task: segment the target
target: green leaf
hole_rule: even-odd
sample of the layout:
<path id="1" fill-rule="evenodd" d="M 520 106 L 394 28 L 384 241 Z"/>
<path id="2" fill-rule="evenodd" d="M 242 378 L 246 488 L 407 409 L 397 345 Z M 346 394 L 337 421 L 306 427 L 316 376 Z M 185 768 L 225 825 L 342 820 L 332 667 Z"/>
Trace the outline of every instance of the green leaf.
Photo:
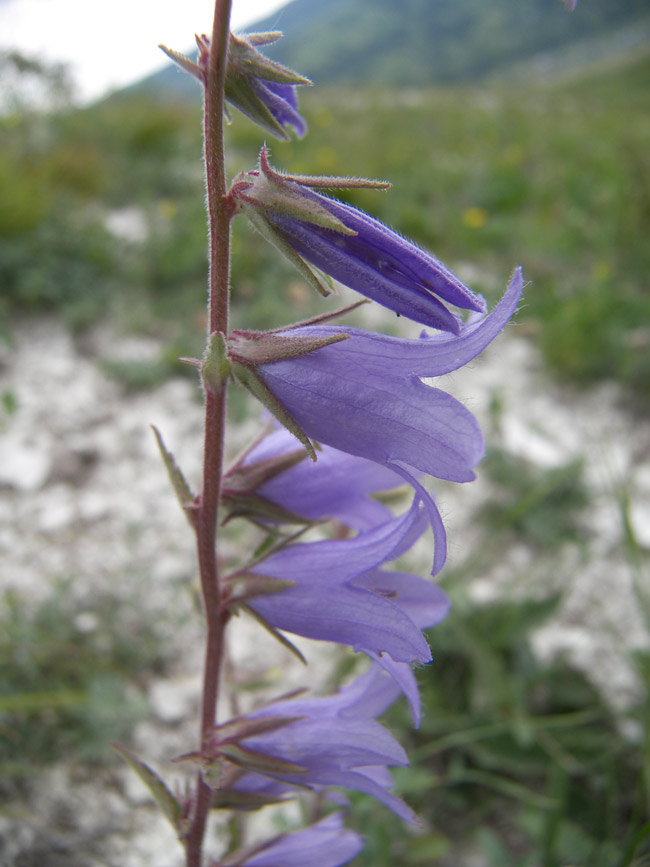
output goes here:
<path id="1" fill-rule="evenodd" d="M 177 498 L 188 519 L 190 525 L 194 525 L 194 508 L 195 498 L 182 472 L 178 466 L 172 453 L 167 450 L 161 435 L 158 429 L 152 425 L 152 429 L 156 438 L 157 444 L 171 483 Z"/>
<path id="2" fill-rule="evenodd" d="M 298 660 L 307 666 L 307 661 L 301 652 L 294 644 L 275 628 L 261 615 L 253 609 L 246 605 L 240 606 L 251 615 L 278 641 L 286 648 L 295 655 Z"/>
<path id="3" fill-rule="evenodd" d="M 135 755 L 125 748 L 116 744 L 112 744 L 113 748 L 138 776 L 147 787 L 163 814 L 175 830 L 179 837 L 183 836 L 185 831 L 182 806 L 178 799 L 174 796 L 161 779 L 149 766 L 138 759 Z"/>

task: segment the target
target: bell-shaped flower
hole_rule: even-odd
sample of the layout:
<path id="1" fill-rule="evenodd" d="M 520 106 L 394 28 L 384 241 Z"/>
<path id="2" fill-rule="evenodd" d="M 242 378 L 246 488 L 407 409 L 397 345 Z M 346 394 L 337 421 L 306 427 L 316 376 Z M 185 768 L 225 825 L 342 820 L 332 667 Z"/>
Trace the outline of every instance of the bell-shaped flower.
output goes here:
<path id="1" fill-rule="evenodd" d="M 306 279 L 325 295 L 329 291 L 313 268 L 395 312 L 424 325 L 456 333 L 460 330 L 461 321 L 443 302 L 468 310 L 484 312 L 484 302 L 436 258 L 422 250 L 364 212 L 316 192 L 317 188 L 338 189 L 358 187 L 386 187 L 385 183 L 359 179 L 297 176 L 286 176 L 271 169 L 265 148 L 260 155 L 260 171 L 240 174 L 234 181 L 230 195 L 232 200 L 270 242 L 295 264 Z"/>
<path id="2" fill-rule="evenodd" d="M 307 124 L 299 113 L 296 86 L 311 84 L 310 80 L 271 60 L 258 51 L 256 46 L 274 42 L 283 35 L 279 32 L 230 35 L 225 83 L 225 94 L 227 101 L 251 119 L 279 138 L 289 139 L 287 129 L 292 128 L 296 136 L 301 137 L 307 132 Z"/>
<path id="3" fill-rule="evenodd" d="M 233 761 L 248 772 L 237 783 L 238 788 L 246 790 L 249 782 L 255 788 L 255 778 L 264 775 L 289 786 L 304 787 L 320 790 L 326 787 L 341 787 L 364 792 L 378 799 L 406 821 L 415 824 L 417 820 L 410 808 L 389 790 L 392 783 L 387 767 L 408 765 L 408 760 L 403 749 L 390 733 L 375 720 L 399 696 L 398 686 L 379 667 L 373 666 L 364 674 L 332 696 L 323 697 L 297 698 L 276 702 L 243 718 L 245 726 L 261 728 L 263 722 L 265 730 L 239 739 L 237 749 L 222 750 L 219 728 L 208 738 L 202 756 L 204 765 L 212 761 Z M 279 718 L 279 726 L 268 725 L 275 718 Z"/>
<path id="4" fill-rule="evenodd" d="M 404 478 L 392 470 L 367 459 L 351 455 L 328 446 L 319 447 L 316 463 L 309 460 L 307 453 L 285 428 L 275 428 L 253 446 L 224 476 L 224 497 L 236 503 L 237 498 L 259 497 L 309 521 L 335 519 L 353 529 L 369 529 L 391 519 L 392 515 L 387 506 L 370 496 L 374 493 L 394 489 L 404 484 Z"/>
<path id="5" fill-rule="evenodd" d="M 310 80 L 271 60 L 258 51 L 256 46 L 276 42 L 283 34 L 279 32 L 234 35 L 230 32 L 224 87 L 224 94 L 227 101 L 256 123 L 280 139 L 289 139 L 288 129 L 293 129 L 296 136 L 301 137 L 307 132 L 307 124 L 298 111 L 297 85 L 311 85 Z M 184 70 L 206 85 L 211 42 L 207 35 L 196 36 L 198 48 L 198 58 L 196 62 L 180 53 L 161 45 L 161 50 Z"/>
<path id="6" fill-rule="evenodd" d="M 213 864 L 213 867 L 292 867 L 340 867 L 353 859 L 363 849 L 363 837 L 344 827 L 342 813 L 337 812 L 309 827 L 298 831 L 282 835 L 252 847 L 244 851 L 240 850 Z"/>
<path id="7" fill-rule="evenodd" d="M 345 452 L 381 463 L 397 471 L 410 474 L 414 470 L 451 481 L 466 482 L 474 478 L 473 468 L 483 456 L 484 446 L 482 432 L 474 416 L 459 401 L 437 388 L 424 384 L 419 377 L 434 377 L 456 370 L 476 357 L 499 333 L 515 311 L 523 288 L 522 269 L 518 269 L 498 306 L 488 316 L 471 318 L 457 336 L 445 334 L 423 335 L 417 340 L 398 338 L 341 326 L 309 326 L 290 332 L 314 338 L 345 333 L 349 338 L 295 358 L 259 365 L 256 370 L 265 385 L 307 436 Z"/>
<path id="8" fill-rule="evenodd" d="M 389 654 L 396 661 L 425 663 L 431 659 L 430 650 L 418 626 L 400 606 L 398 590 L 383 592 L 357 584 L 357 579 L 407 551 L 426 527 L 426 514 L 416 499 L 408 513 L 349 539 L 337 539 L 287 545 L 258 563 L 245 573 L 249 577 L 283 582 L 276 592 L 267 592 L 244 599 L 244 603 L 274 629 L 318 640 L 324 640 L 352 646 L 355 650 Z M 422 579 L 422 594 L 441 592 L 434 585 Z M 237 584 L 240 572 L 226 578 L 226 587 Z M 243 604 L 234 596 L 231 605 Z"/>

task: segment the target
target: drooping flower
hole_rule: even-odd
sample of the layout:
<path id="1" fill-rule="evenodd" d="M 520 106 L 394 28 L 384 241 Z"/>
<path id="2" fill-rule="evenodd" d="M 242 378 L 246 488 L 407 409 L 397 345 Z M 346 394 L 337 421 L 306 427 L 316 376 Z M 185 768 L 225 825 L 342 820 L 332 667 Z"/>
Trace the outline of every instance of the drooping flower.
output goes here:
<path id="1" fill-rule="evenodd" d="M 256 123 L 277 137 L 285 140 L 289 139 L 288 129 L 292 129 L 297 137 L 301 137 L 307 132 L 307 124 L 298 111 L 297 86 L 311 84 L 310 80 L 271 60 L 258 51 L 256 46 L 274 42 L 283 35 L 279 32 L 234 35 L 230 32 L 224 87 L 224 94 L 227 101 Z M 196 36 L 198 48 L 198 58 L 196 62 L 180 53 L 161 45 L 161 49 L 177 64 L 205 85 L 210 54 L 210 40 L 207 35 Z"/>
<path id="2" fill-rule="evenodd" d="M 443 301 L 464 309 L 485 312 L 484 301 L 438 260 L 360 210 L 315 192 L 319 188 L 387 187 L 385 183 L 357 179 L 286 176 L 275 171 L 269 166 L 266 149 L 261 150 L 259 171 L 241 174 L 234 181 L 230 195 L 232 199 L 269 241 L 294 263 L 306 279 L 325 295 L 329 291 L 312 267 L 393 311 L 424 325 L 456 333 L 460 330 L 461 320 L 447 308 Z"/>
<path id="3" fill-rule="evenodd" d="M 369 529 L 391 519 L 393 515 L 386 506 L 368 495 L 381 491 L 386 491 L 402 486 L 405 480 L 392 470 L 367 459 L 351 455 L 325 445 L 318 450 L 316 464 L 308 459 L 307 452 L 296 443 L 296 439 L 284 427 L 272 431 L 253 447 L 224 477 L 224 497 L 237 509 L 237 499 L 243 500 L 245 506 L 252 496 L 260 497 L 310 521 L 334 518 L 352 529 Z"/>
<path id="4" fill-rule="evenodd" d="M 352 538 L 292 544 L 277 551 L 247 570 L 244 577 L 252 575 L 292 583 L 275 591 L 247 598 L 243 601 L 274 628 L 313 639 L 330 641 L 352 646 L 355 650 L 389 654 L 395 661 L 425 663 L 431 660 L 430 650 L 419 628 L 401 606 L 398 586 L 392 586 L 388 592 L 363 585 L 363 576 L 407 551 L 426 528 L 426 515 L 416 499 L 407 513 Z M 423 579 L 414 578 L 419 582 L 423 605 L 440 602 L 445 597 L 437 586 Z M 225 580 L 236 587 L 242 573 L 235 573 Z M 240 604 L 235 595 L 232 604 Z"/>
<path id="5" fill-rule="evenodd" d="M 496 336 L 510 319 L 518 304 L 523 286 L 523 271 L 517 269 L 506 292 L 497 307 L 487 316 L 470 318 L 458 335 L 424 334 L 417 340 L 397 338 L 342 326 L 323 325 L 297 328 L 283 333 L 306 338 L 347 335 L 347 339 L 299 356 L 254 367 L 256 374 L 306 436 L 345 452 L 383 464 L 408 478 L 417 488 L 413 475 L 417 471 L 450 481 L 467 482 L 474 478 L 473 468 L 483 455 L 484 443 L 480 428 L 472 413 L 450 395 L 421 381 L 419 377 L 434 377 L 456 370 L 477 356 Z M 242 350 L 238 345 L 232 352 L 240 359 Z"/>
<path id="6" fill-rule="evenodd" d="M 303 137 L 307 130 L 307 124 L 299 112 L 296 85 L 311 85 L 310 80 L 271 60 L 258 51 L 256 46 L 275 42 L 283 35 L 279 32 L 230 35 L 225 84 L 225 96 L 228 101 L 251 119 L 279 138 L 289 139 L 287 129 L 292 128 L 296 136 Z"/>
<path id="7" fill-rule="evenodd" d="M 215 863 L 212 867 L 293 867 L 340 867 L 353 859 L 363 849 L 363 839 L 356 833 L 344 827 L 342 812 L 334 813 L 312 826 L 292 833 L 284 834 L 244 851 L 235 852 L 224 860 Z"/>
<path id="8" fill-rule="evenodd" d="M 224 738 L 218 726 L 207 742 L 202 757 L 204 762 L 233 761 L 248 772 L 236 781 L 238 790 L 257 789 L 256 779 L 263 775 L 290 786 L 306 787 L 318 790 L 332 786 L 362 791 L 378 799 L 406 821 L 416 825 L 417 820 L 410 808 L 389 790 L 392 783 L 387 767 L 408 765 L 408 760 L 403 749 L 390 733 L 374 719 L 386 710 L 399 694 L 398 685 L 377 666 L 372 666 L 366 673 L 332 696 L 288 699 L 276 702 L 235 722 L 252 728 L 278 717 L 281 724 L 277 726 L 267 725 L 265 731 L 238 738 L 235 750 L 230 740 L 224 748 Z M 233 730 L 233 722 L 224 727 L 228 733 Z"/>

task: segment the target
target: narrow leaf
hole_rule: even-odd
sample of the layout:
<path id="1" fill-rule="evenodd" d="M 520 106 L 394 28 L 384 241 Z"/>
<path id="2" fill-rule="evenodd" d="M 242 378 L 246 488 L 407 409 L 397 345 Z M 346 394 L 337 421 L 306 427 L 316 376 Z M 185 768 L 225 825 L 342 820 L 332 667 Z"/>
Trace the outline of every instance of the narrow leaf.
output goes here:
<path id="1" fill-rule="evenodd" d="M 112 744 L 113 748 L 132 769 L 147 787 L 164 815 L 180 837 L 184 834 L 183 819 L 183 812 L 181 804 L 155 772 L 146 764 L 140 761 L 135 755 L 125 748 L 116 744 Z"/>
<path id="2" fill-rule="evenodd" d="M 277 774 L 302 774 L 307 773 L 307 769 L 295 763 L 254 750 L 246 748 L 238 744 L 228 744 L 219 745 L 219 753 L 235 764 L 258 773 Z"/>
<path id="3" fill-rule="evenodd" d="M 218 789 L 213 792 L 212 805 L 212 809 L 230 809 L 238 811 L 254 811 L 266 806 L 282 803 L 285 799 L 284 797 L 242 792 L 224 789 Z"/>
<path id="4" fill-rule="evenodd" d="M 304 664 L 307 665 L 307 661 L 299 649 L 281 633 L 276 629 L 261 615 L 248 605 L 241 605 L 242 609 L 247 611 L 264 628 L 267 632 L 292 653 Z"/>
<path id="5" fill-rule="evenodd" d="M 229 584 L 235 587 L 228 599 L 227 606 L 239 605 L 246 601 L 262 595 L 267 595 L 276 593 L 297 585 L 295 581 L 279 579 L 261 574 L 243 572 L 233 576 Z"/>
<path id="6" fill-rule="evenodd" d="M 158 429 L 152 425 L 152 429 L 156 438 L 157 444 L 171 483 L 177 498 L 190 524 L 194 526 L 194 506 L 195 498 L 182 472 L 178 466 L 172 453 L 167 450 L 161 435 Z"/>
<path id="7" fill-rule="evenodd" d="M 277 730 L 300 720 L 305 717 L 288 716 L 284 717 L 276 716 L 262 716 L 258 717 L 241 717 L 215 727 L 214 732 L 218 741 L 220 751 L 222 745 L 231 741 L 239 741 L 262 734 Z"/>

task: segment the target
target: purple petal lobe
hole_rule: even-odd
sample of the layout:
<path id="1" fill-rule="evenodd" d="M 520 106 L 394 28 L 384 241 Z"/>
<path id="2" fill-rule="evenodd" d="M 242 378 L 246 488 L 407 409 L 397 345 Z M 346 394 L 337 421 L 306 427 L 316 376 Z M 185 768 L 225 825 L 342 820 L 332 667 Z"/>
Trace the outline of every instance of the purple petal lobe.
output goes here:
<path id="1" fill-rule="evenodd" d="M 407 573 L 382 570 L 375 570 L 361 576 L 354 581 L 354 585 L 376 592 L 388 598 L 414 621 L 419 629 L 426 629 L 438 624 L 447 616 L 450 606 L 449 598 L 438 585 L 421 577 Z"/>
<path id="2" fill-rule="evenodd" d="M 394 558 L 401 549 L 404 538 L 416 539 L 426 528 L 426 517 L 416 499 L 411 508 L 403 515 L 365 532 L 352 539 L 332 540 L 292 545 L 274 554 L 263 561 L 253 570 L 260 573 L 295 581 L 301 586 L 331 587 L 345 582 L 376 567 L 381 563 Z"/>
<path id="3" fill-rule="evenodd" d="M 296 867 L 338 867 L 347 863 L 359 853 L 363 847 L 363 840 L 358 834 L 344 828 L 342 814 L 335 813 L 308 828 L 285 835 L 260 852 L 245 861 L 242 867 Z"/>
<path id="4" fill-rule="evenodd" d="M 460 482 L 471 481 L 474 477 L 472 469 L 483 455 L 484 444 L 482 434 L 474 416 L 454 398 L 437 389 L 425 385 L 415 377 L 396 376 L 388 363 L 378 361 L 373 372 L 360 365 L 347 353 L 336 353 L 337 348 L 355 342 L 352 338 L 298 358 L 261 366 L 260 373 L 266 384 L 293 416 L 307 435 L 343 451 L 383 463 L 399 461 L 436 477 Z"/>
<path id="5" fill-rule="evenodd" d="M 390 520 L 391 514 L 383 504 L 369 498 L 368 494 L 397 487 L 403 483 L 400 475 L 372 461 L 325 446 L 317 454 L 317 462 L 303 461 L 260 486 L 256 493 L 294 512 L 310 519 L 335 518 L 354 529 L 367 529 Z M 245 465 L 275 457 L 296 449 L 296 439 L 287 431 L 283 429 L 272 432 L 246 457 Z"/>
<path id="6" fill-rule="evenodd" d="M 397 661 L 425 663 L 431 659 L 431 652 L 420 630 L 400 608 L 378 594 L 346 585 L 334 587 L 320 587 L 311 585 L 306 587 L 292 587 L 275 594 L 257 597 L 249 604 L 275 628 L 317 640 L 325 640 L 352 646 L 356 650 L 371 650 L 377 653 L 387 652 Z"/>
<path id="7" fill-rule="evenodd" d="M 415 676 L 409 664 L 401 662 L 396 662 L 387 654 L 379 654 L 366 650 L 365 652 L 373 661 L 390 675 L 406 697 L 412 717 L 415 728 L 419 727 L 421 716 L 421 707 L 419 690 Z"/>

